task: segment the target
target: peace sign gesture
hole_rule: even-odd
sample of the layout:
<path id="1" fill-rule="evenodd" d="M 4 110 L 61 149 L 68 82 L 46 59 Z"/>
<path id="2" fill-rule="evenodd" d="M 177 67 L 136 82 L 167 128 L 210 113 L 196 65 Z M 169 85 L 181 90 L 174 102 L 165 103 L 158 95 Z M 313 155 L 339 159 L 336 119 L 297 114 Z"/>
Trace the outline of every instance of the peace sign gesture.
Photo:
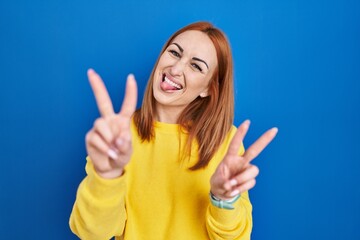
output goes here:
<path id="1" fill-rule="evenodd" d="M 104 178 L 115 178 L 121 176 L 125 165 L 129 162 L 132 152 L 131 136 L 130 127 L 131 118 L 136 108 L 137 98 L 137 85 L 134 76 L 130 74 L 127 78 L 126 89 L 125 95 L 120 112 L 115 114 L 110 97 L 102 80 L 98 74 L 90 68 L 87 73 L 96 101 L 101 117 L 95 120 L 93 128 L 86 134 L 86 147 L 88 155 L 92 162 L 97 173 Z"/>
<path id="2" fill-rule="evenodd" d="M 267 131 L 248 148 L 242 156 L 238 156 L 239 149 L 248 130 L 250 123 L 248 119 L 240 125 L 231 142 L 224 158 L 217 168 L 210 181 L 211 185 L 211 191 L 216 197 L 224 200 L 229 199 L 254 187 L 256 182 L 255 177 L 259 174 L 259 169 L 254 165 L 249 163 L 260 154 L 263 150 L 274 138 L 278 132 L 278 128 L 273 128 Z"/>

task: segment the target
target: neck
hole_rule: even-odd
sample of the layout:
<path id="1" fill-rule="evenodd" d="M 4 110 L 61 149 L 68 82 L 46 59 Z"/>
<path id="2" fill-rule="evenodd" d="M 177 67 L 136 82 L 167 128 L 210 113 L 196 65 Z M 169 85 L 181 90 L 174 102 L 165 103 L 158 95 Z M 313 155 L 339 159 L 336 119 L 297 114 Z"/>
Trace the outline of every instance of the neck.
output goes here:
<path id="1" fill-rule="evenodd" d="M 156 109 L 156 120 L 160 122 L 175 124 L 178 123 L 178 119 L 180 115 L 184 108 L 179 108 L 178 106 L 174 107 L 157 104 Z"/>

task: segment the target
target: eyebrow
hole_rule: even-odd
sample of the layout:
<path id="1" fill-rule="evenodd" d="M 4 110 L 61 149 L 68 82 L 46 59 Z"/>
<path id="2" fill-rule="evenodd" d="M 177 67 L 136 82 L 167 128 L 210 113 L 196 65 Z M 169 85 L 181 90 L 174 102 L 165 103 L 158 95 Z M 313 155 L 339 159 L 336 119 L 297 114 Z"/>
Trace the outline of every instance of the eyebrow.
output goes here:
<path id="1" fill-rule="evenodd" d="M 196 61 L 199 61 L 204 63 L 209 70 L 208 64 L 203 60 L 199 58 L 195 57 L 191 58 Z M 179 44 L 175 43 L 170 43 L 176 45 L 179 49 L 182 54 L 184 51 L 184 50 Z"/>

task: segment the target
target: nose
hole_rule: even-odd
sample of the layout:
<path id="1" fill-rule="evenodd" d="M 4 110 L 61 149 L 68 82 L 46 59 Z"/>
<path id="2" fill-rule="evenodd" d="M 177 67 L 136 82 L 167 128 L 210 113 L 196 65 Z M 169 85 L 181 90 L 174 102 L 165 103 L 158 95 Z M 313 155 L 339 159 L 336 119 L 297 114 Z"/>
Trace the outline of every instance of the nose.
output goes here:
<path id="1" fill-rule="evenodd" d="M 183 74 L 186 63 L 181 61 L 182 60 L 179 60 L 175 62 L 172 66 L 170 70 L 171 75 L 174 76 L 181 76 Z"/>

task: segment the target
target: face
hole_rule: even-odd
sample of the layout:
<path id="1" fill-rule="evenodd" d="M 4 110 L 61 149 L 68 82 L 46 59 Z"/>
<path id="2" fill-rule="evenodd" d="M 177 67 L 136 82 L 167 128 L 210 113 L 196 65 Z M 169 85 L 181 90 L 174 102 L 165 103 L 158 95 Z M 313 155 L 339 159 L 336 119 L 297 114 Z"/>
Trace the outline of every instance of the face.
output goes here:
<path id="1" fill-rule="evenodd" d="M 208 96 L 208 88 L 210 80 L 217 66 L 217 59 L 216 50 L 210 38 L 203 32 L 190 30 L 178 35 L 170 44 L 160 57 L 157 67 L 156 66 L 153 82 L 153 91 L 157 106 L 157 109 L 163 109 L 168 107 L 175 108 L 181 111 L 190 103 L 199 96 L 204 97 Z"/>

